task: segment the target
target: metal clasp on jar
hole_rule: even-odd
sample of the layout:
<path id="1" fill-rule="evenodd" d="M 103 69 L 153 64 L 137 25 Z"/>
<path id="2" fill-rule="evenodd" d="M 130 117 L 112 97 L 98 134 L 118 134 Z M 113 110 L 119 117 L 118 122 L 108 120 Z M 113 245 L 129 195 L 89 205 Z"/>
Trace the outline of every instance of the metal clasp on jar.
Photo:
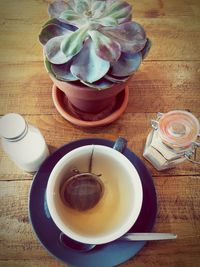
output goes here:
<path id="1" fill-rule="evenodd" d="M 193 150 L 191 151 L 192 150 L 185 152 L 184 157 L 189 161 L 195 164 L 196 164 L 200 165 L 200 162 L 196 160 L 197 150 L 199 147 L 200 149 L 200 143 L 196 141 L 192 143 Z M 200 138 L 200 132 L 197 137 L 198 138 Z"/>
<path id="2" fill-rule="evenodd" d="M 153 118 L 151 121 L 151 127 L 155 130 L 159 129 L 158 128 L 159 121 L 160 119 L 164 114 L 165 113 L 158 112 L 155 121 Z"/>

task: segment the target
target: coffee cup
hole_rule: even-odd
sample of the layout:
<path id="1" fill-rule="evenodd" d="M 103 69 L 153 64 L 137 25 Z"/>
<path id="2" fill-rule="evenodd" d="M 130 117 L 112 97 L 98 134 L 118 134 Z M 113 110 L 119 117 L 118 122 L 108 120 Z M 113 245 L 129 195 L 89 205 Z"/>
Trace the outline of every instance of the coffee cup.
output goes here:
<path id="1" fill-rule="evenodd" d="M 143 193 L 141 181 L 138 172 L 132 163 L 121 153 L 117 150 L 121 150 L 124 143 L 120 144 L 120 149 L 118 145 L 123 139 L 119 139 L 113 148 L 101 145 L 87 145 L 74 149 L 61 158 L 54 167 L 51 173 L 47 184 L 46 195 L 48 209 L 53 220 L 56 225 L 64 235 L 78 242 L 88 244 L 104 244 L 115 240 L 124 235 L 135 223 L 140 213 L 143 199 Z M 100 198 L 95 205 L 87 209 L 82 210 L 74 208 L 64 201 L 62 196 L 63 187 L 72 177 L 75 170 L 82 174 L 89 173 L 95 174 L 98 178 L 102 187 L 102 193 Z"/>

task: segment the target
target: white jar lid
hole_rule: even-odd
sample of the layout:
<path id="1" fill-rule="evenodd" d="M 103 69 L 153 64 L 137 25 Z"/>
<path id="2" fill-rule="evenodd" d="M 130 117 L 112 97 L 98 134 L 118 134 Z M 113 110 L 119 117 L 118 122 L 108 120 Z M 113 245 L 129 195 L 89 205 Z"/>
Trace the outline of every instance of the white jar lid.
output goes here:
<path id="1" fill-rule="evenodd" d="M 9 113 L 0 118 L 0 133 L 1 137 L 3 137 L 7 139 L 16 139 L 20 137 L 25 131 L 27 127 L 26 122 L 22 116 L 18 114 L 14 113 Z"/>

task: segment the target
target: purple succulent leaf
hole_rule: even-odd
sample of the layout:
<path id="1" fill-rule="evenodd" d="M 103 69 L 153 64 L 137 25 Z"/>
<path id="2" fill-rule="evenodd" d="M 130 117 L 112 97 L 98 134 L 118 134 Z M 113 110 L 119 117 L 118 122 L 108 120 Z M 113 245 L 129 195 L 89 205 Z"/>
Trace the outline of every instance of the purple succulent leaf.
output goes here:
<path id="1" fill-rule="evenodd" d="M 64 38 L 61 44 L 61 48 L 62 52 L 67 56 L 65 57 L 72 57 L 79 53 L 83 46 L 83 43 L 87 36 L 88 36 L 87 29 L 88 31 L 88 26 L 85 26 L 81 28 L 72 33 L 68 36 L 65 37 L 67 38 Z"/>
<path id="2" fill-rule="evenodd" d="M 103 77 L 106 79 L 114 83 L 118 83 L 125 82 L 129 79 L 129 76 L 117 77 L 114 76 L 109 74 L 107 74 Z"/>
<path id="3" fill-rule="evenodd" d="M 73 62 L 70 69 L 73 75 L 77 77 L 81 80 L 90 83 L 92 83 L 102 78 L 108 71 L 110 67 L 110 63 L 109 62 L 104 60 L 97 56 L 94 45 L 91 39 L 87 39 L 85 42 L 83 47 L 79 54 L 73 59 Z"/>
<path id="4" fill-rule="evenodd" d="M 129 12 L 131 13 L 124 18 L 119 19 L 117 20 L 119 25 L 120 24 L 121 24 L 132 21 L 132 12 Z"/>
<path id="5" fill-rule="evenodd" d="M 121 46 L 121 49 L 123 52 L 136 53 L 142 50 L 144 47 L 146 43 L 146 35 L 144 29 L 138 23 L 134 22 L 126 22 L 128 23 L 121 24 L 116 27 L 102 27 L 100 30 L 102 33 L 118 42 Z"/>
<path id="6" fill-rule="evenodd" d="M 138 69 L 142 61 L 142 56 L 140 52 L 135 54 L 126 53 L 122 53 L 121 56 L 117 62 L 113 62 L 111 65 L 111 74 L 118 77 L 127 76 L 131 75 L 134 72 Z"/>
<path id="7" fill-rule="evenodd" d="M 65 63 L 71 59 L 71 57 L 65 55 L 60 48 L 61 46 L 62 41 L 67 37 L 63 36 L 58 36 L 51 39 L 45 44 L 44 49 L 45 54 L 47 58 L 51 63 L 56 64 L 61 64 Z"/>
<path id="8" fill-rule="evenodd" d="M 113 61 L 117 61 L 119 58 L 121 54 L 121 48 L 119 44 L 115 41 L 99 32 L 94 30 L 88 32 L 91 37 L 95 47 L 96 53 L 99 57 L 103 59 L 111 62 Z"/>
<path id="9" fill-rule="evenodd" d="M 54 18 L 49 20 L 43 25 L 43 29 L 44 28 L 49 25 L 57 25 L 66 29 L 71 30 L 69 31 L 74 31 L 78 29 L 76 26 L 70 24 L 65 21 L 59 20 L 61 19 Z"/>
<path id="10" fill-rule="evenodd" d="M 128 2 L 120 1 L 116 1 L 110 4 L 108 2 L 107 4 L 107 8 L 105 12 L 104 11 L 104 16 L 110 16 L 116 19 L 120 19 L 125 18 L 129 15 L 132 10 L 132 6 L 127 3 Z"/>
<path id="11" fill-rule="evenodd" d="M 73 1 L 67 1 L 69 2 L 61 1 L 63 0 L 59 0 L 55 1 L 53 3 L 49 4 L 48 8 L 48 12 L 49 16 L 55 18 L 59 18 L 59 17 L 63 11 L 67 9 L 69 10 L 70 9 L 74 9 L 72 8 L 73 6 Z M 70 2 L 71 2 L 71 6 L 70 3 Z"/>
<path id="12" fill-rule="evenodd" d="M 106 89 L 112 87 L 114 84 L 115 83 L 104 78 L 101 78 L 101 79 L 95 82 L 91 83 L 85 82 L 86 81 L 82 81 L 80 82 L 90 87 L 100 90 Z"/>
<path id="13" fill-rule="evenodd" d="M 71 65 L 72 61 L 72 60 L 68 61 L 67 63 L 58 65 L 52 64 L 51 63 L 51 67 L 52 71 L 58 80 L 67 81 L 75 81 L 79 79 L 73 75 L 70 70 Z"/>
<path id="14" fill-rule="evenodd" d="M 56 78 L 53 72 L 52 73 L 51 65 L 52 65 L 45 56 L 44 62 L 45 68 L 47 72 L 48 73 L 50 73 L 48 74 Z"/>
<path id="15" fill-rule="evenodd" d="M 144 48 L 141 50 L 142 57 L 143 59 L 146 58 L 150 50 L 152 44 L 151 40 L 147 38 L 147 41 Z"/>
<path id="16" fill-rule="evenodd" d="M 50 24 L 46 26 L 42 29 L 42 30 L 39 36 L 39 40 L 41 43 L 41 44 L 45 45 L 50 39 L 55 37 L 65 35 L 69 35 L 72 31 L 69 30 L 56 24 Z"/>

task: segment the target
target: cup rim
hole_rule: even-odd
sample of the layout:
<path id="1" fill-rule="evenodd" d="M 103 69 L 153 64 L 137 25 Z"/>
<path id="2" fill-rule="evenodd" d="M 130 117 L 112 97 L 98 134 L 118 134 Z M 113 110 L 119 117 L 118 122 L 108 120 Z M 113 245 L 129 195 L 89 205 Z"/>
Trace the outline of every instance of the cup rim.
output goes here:
<path id="1" fill-rule="evenodd" d="M 80 147 L 74 149 L 62 157 L 57 163 L 50 174 L 47 184 L 46 193 L 47 203 L 50 214 L 54 222 L 59 229 L 67 236 L 79 242 L 89 244 L 95 244 L 95 245 L 107 243 L 115 240 L 122 236 L 129 231 L 136 221 L 140 213 L 143 201 L 143 190 L 141 180 L 137 171 L 133 164 L 121 153 L 113 148 L 102 145 L 98 145 L 87 145 Z M 120 163 L 121 161 L 127 167 L 127 171 L 135 178 L 131 181 L 134 187 L 137 187 L 137 190 L 134 192 L 138 195 L 134 198 L 136 199 L 136 204 L 134 204 L 134 207 L 130 213 L 130 215 L 125 223 L 122 224 L 117 230 L 110 233 L 103 234 L 100 236 L 82 236 L 76 233 L 64 225 L 64 224 L 56 211 L 54 201 L 52 197 L 53 192 L 52 191 L 54 187 L 57 176 L 64 167 L 68 159 L 78 152 L 76 151 L 83 152 L 88 148 L 94 146 L 105 151 L 107 150 L 108 154 L 112 155 L 112 157 L 116 159 L 116 158 L 121 159 Z"/>

